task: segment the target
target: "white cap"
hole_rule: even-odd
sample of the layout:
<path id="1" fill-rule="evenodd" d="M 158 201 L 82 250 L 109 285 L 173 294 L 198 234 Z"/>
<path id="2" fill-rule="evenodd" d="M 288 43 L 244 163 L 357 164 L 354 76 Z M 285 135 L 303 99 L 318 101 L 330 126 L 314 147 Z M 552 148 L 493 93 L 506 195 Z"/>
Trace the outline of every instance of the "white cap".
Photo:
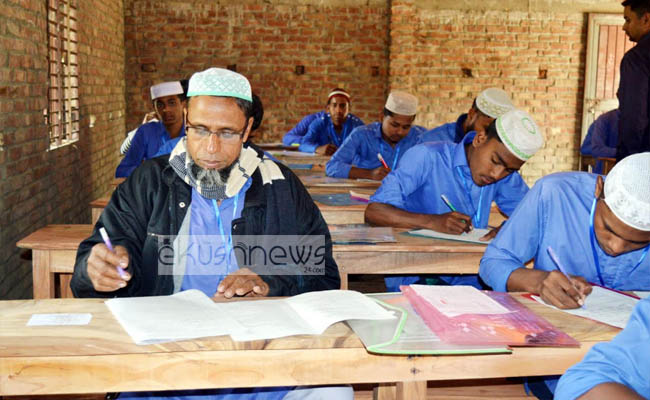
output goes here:
<path id="1" fill-rule="evenodd" d="M 390 111 L 396 114 L 408 116 L 412 116 L 416 114 L 417 110 L 418 101 L 416 97 L 408 93 L 400 91 L 392 91 L 389 95 L 385 104 L 385 108 Z"/>
<path id="2" fill-rule="evenodd" d="M 630 227 L 643 231 L 650 231 L 650 151 L 631 155 L 618 162 L 605 177 L 604 194 L 606 203 L 617 218 Z"/>
<path id="3" fill-rule="evenodd" d="M 250 84 L 247 78 L 236 72 L 226 69 L 213 67 L 193 74 L 189 81 L 187 97 L 200 96 L 233 97 L 238 98 L 252 102 L 252 92 Z"/>
<path id="4" fill-rule="evenodd" d="M 158 98 L 173 95 L 178 95 L 183 94 L 183 89 L 179 81 L 173 81 L 161 83 L 151 86 L 150 91 L 151 95 L 151 99 L 154 100 Z"/>
<path id="5" fill-rule="evenodd" d="M 476 99 L 476 107 L 484 114 L 492 118 L 497 118 L 509 111 L 515 108 L 508 94 L 504 90 L 497 88 L 488 88 L 479 93 Z"/>
<path id="6" fill-rule="evenodd" d="M 544 139 L 539 128 L 530 115 L 522 110 L 514 109 L 505 113 L 496 119 L 496 130 L 499 137 L 507 149 L 514 155 L 522 161 L 526 161 L 536 153 L 544 144 Z"/>

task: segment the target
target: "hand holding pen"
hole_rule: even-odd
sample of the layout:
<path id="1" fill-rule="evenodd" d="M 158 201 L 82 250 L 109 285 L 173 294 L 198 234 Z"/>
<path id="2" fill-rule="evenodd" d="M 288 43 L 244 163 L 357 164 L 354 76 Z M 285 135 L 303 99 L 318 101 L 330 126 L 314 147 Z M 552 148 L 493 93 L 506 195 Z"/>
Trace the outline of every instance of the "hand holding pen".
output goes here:
<path id="1" fill-rule="evenodd" d="M 125 247 L 121 246 L 113 246 L 103 226 L 99 231 L 104 243 L 95 244 L 92 248 L 87 261 L 87 274 L 95 290 L 102 292 L 111 292 L 125 287 L 131 278 L 130 274 L 123 269 L 128 268 L 129 262 L 129 256 Z"/>
<path id="2" fill-rule="evenodd" d="M 545 301 L 554 305 L 560 308 L 571 308 L 584 307 L 585 298 L 592 291 L 591 287 L 583 278 L 577 277 L 572 277 L 568 274 L 567 270 L 550 245 L 547 249 L 548 254 L 557 267 L 557 271 L 552 271 L 543 281 L 541 287 L 540 294 Z"/>
<path id="3" fill-rule="evenodd" d="M 434 217 L 438 222 L 439 226 L 436 230 L 445 233 L 460 234 L 464 232 L 468 232 L 472 230 L 471 219 L 469 216 L 459 212 L 457 210 L 449 200 L 446 195 L 442 194 L 441 197 L 443 201 L 452 212 L 444 214 L 439 214 Z"/>

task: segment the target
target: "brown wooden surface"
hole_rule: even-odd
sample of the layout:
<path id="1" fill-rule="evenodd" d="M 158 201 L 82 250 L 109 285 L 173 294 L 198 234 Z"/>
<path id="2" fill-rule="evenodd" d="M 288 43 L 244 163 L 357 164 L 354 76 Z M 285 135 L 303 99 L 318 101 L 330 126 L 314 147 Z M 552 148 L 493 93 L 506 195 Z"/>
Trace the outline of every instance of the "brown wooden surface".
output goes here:
<path id="1" fill-rule="evenodd" d="M 111 183 L 112 188 L 114 189 L 120 184 L 126 180 L 126 178 L 114 178 L 112 182 Z"/>
<path id="2" fill-rule="evenodd" d="M 512 354 L 443 356 L 383 356 L 368 354 L 354 333 L 343 323 L 333 325 L 322 335 L 305 335 L 264 341 L 233 342 L 227 336 L 138 347 L 133 343 L 100 299 L 65 299 L 0 301 L 0 315 L 3 322 L 0 326 L 0 395 L 76 393 L 226 387 L 252 387 L 286 385 L 398 382 L 398 393 L 406 393 L 409 399 L 424 399 L 422 382 L 429 381 L 561 374 L 571 365 L 579 361 L 593 344 L 611 339 L 619 330 L 615 328 L 554 310 L 517 295 L 520 301 L 581 342 L 580 348 L 515 348 Z M 94 317 L 88 326 L 72 327 L 25 327 L 32 313 L 65 313 L 91 312 Z"/>
<path id="3" fill-rule="evenodd" d="M 93 226 L 84 224 L 68 225 L 49 225 L 38 230 L 17 242 L 17 247 L 40 250 L 65 250 L 76 249 L 82 240 L 90 236 Z"/>

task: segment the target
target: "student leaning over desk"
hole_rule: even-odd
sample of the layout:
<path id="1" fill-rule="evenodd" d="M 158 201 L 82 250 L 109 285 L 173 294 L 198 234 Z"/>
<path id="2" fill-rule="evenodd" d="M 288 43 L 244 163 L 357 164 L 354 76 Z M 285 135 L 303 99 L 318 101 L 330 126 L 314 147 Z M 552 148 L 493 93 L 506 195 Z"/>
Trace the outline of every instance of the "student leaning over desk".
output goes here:
<path id="1" fill-rule="evenodd" d="M 288 169 L 264 157 L 262 152 L 252 145 L 245 145 L 254 120 L 250 85 L 245 77 L 230 70 L 211 68 L 192 76 L 189 85 L 189 100 L 186 118 L 187 136 L 177 144 L 170 156 L 147 161 L 116 189 L 96 225 L 92 236 L 80 244 L 71 285 L 76 297 L 142 296 L 171 294 L 180 290 L 199 289 L 209 296 L 228 298 L 239 296 L 288 296 L 315 290 L 338 289 L 340 285 L 338 269 L 332 257 L 332 248 L 328 229 L 318 209 L 296 176 Z M 294 235 L 298 237 L 321 237 L 325 254 L 312 262 L 323 261 L 322 273 L 305 273 L 299 265 L 289 264 L 279 273 L 272 270 L 262 273 L 233 250 L 233 244 L 248 243 L 245 235 L 272 237 L 279 235 Z M 245 399 L 352 398 L 351 387 L 310 388 L 282 387 L 255 389 L 230 389 L 149 393 L 122 393 L 119 398 Z M 170 237 L 175 255 L 185 253 L 185 257 L 171 266 L 159 264 L 163 239 Z M 201 262 L 203 253 L 194 252 L 204 244 L 208 245 L 210 256 L 222 248 L 227 256 L 214 263 Z M 97 230 L 105 227 L 115 248 L 105 245 Z"/>
<path id="2" fill-rule="evenodd" d="M 547 302 L 561 308 L 578 308 L 591 291 L 591 283 L 619 290 L 650 290 L 650 259 L 647 255 L 650 243 L 650 153 L 640 153 L 628 157 L 617 164 L 606 177 L 584 172 L 556 173 L 540 179 L 522 201 L 496 238 L 488 247 L 481 261 L 479 273 L 482 279 L 496 291 L 521 291 L 537 293 Z M 557 268 L 547 251 L 550 245 L 572 279 L 567 279 Z M 549 379 L 541 387 L 531 380 L 534 391 L 553 391 L 557 380 Z M 532 270 L 523 265 L 531 259 L 536 260 Z M 544 397 L 541 392 L 535 392 L 540 397 Z"/>
<path id="3" fill-rule="evenodd" d="M 418 102 L 416 97 L 408 93 L 399 91 L 394 91 L 389 94 L 381 115 L 381 121 L 358 127 L 348 137 L 328 162 L 326 166 L 326 172 L 328 176 L 340 178 L 382 180 L 390 171 L 395 169 L 405 152 L 415 145 L 424 128 L 413 124 L 416 115 Z M 379 157 L 379 153 L 384 159 L 385 167 Z"/>
<path id="4" fill-rule="evenodd" d="M 365 213 L 366 221 L 374 225 L 416 229 L 430 229 L 444 233 L 459 234 L 477 228 L 487 228 L 492 201 L 496 202 L 502 212 L 509 215 L 529 190 L 517 170 L 545 143 L 539 129 L 528 114 L 519 110 L 511 110 L 497 119 L 484 131 L 468 134 L 461 143 L 433 142 L 415 146 L 407 152 L 395 171 L 391 172 L 383 181 L 381 186 L 371 198 Z M 477 275 L 461 277 L 442 277 L 448 284 L 469 284 L 479 287 Z M 401 278 L 386 278 L 388 290 L 397 290 L 400 284 L 409 284 L 417 281 L 420 277 Z M 443 194 L 458 211 L 452 211 L 442 198 Z M 484 237 L 489 239 L 496 235 L 498 229 L 494 229 Z"/>

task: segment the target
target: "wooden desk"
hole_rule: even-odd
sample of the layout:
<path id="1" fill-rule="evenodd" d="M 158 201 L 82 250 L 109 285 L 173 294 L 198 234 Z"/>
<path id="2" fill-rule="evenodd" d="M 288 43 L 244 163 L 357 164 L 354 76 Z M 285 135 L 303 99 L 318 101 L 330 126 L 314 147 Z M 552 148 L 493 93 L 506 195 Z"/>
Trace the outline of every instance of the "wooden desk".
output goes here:
<path id="1" fill-rule="evenodd" d="M 338 265 L 342 289 L 348 289 L 348 274 L 406 274 L 410 273 L 445 274 L 478 274 L 479 263 L 486 246 L 482 245 L 410 236 L 396 229 L 395 236 L 397 243 L 385 243 L 373 245 L 333 245 L 333 255 Z M 73 272 L 77 249 L 80 243 L 92 234 L 93 225 L 48 225 L 16 243 L 18 247 L 33 250 L 33 290 L 35 299 L 62 297 L 72 297 L 69 287 L 69 281 Z"/>
<path id="2" fill-rule="evenodd" d="M 68 285 L 73 272 L 77 249 L 80 243 L 92 233 L 93 225 L 49 225 L 38 230 L 16 243 L 18 248 L 32 249 L 32 257 L 33 291 L 34 299 L 41 299 L 59 297 L 73 297 Z"/>
<path id="3" fill-rule="evenodd" d="M 382 243 L 371 245 L 333 245 L 333 255 L 338 265 L 341 278 L 341 289 L 348 289 L 348 274 L 477 274 L 480 262 L 487 245 L 467 243 L 419 237 L 406 234 L 404 229 L 393 229 L 396 243 Z"/>
<path id="4" fill-rule="evenodd" d="M 110 200 L 110 194 L 95 200 L 90 203 L 91 211 L 91 224 L 94 225 L 102 214 L 103 210 L 106 206 Z"/>
<path id="5" fill-rule="evenodd" d="M 343 323 L 333 325 L 320 336 L 303 335 L 265 341 L 233 342 L 227 336 L 146 346 L 135 345 L 100 299 L 67 299 L 0 301 L 0 313 L 3 322 L 0 326 L 0 395 L 28 395 L 238 387 L 247 387 L 366 383 L 397 384 L 397 399 L 419 400 L 425 398 L 427 380 L 433 381 L 561 374 L 570 366 L 581 360 L 588 349 L 598 342 L 609 340 L 620 330 L 554 310 L 517 296 L 526 305 L 581 342 L 580 348 L 515 348 L 512 354 L 441 356 L 380 356 L 367 353 L 355 334 Z M 90 325 L 75 327 L 25 327 L 32 313 L 93 313 Z M 378 392 L 379 399 L 393 398 L 394 388 L 383 385 Z"/>

